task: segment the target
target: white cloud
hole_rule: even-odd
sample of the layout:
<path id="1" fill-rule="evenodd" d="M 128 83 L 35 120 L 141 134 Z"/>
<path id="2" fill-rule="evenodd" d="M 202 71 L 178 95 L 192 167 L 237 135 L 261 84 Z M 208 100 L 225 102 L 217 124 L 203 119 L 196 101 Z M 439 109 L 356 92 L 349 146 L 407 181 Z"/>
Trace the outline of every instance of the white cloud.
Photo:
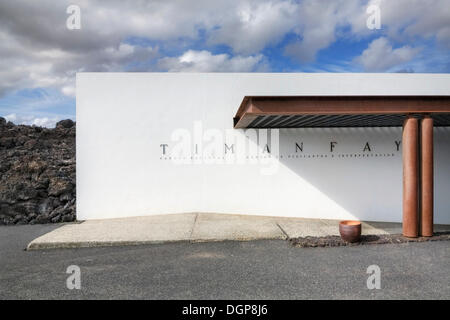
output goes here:
<path id="1" fill-rule="evenodd" d="M 67 48 L 56 48 L 58 44 L 54 44 L 54 48 L 36 48 L 32 43 L 25 41 L 20 41 L 17 37 L 0 30 L 0 43 L 9 45 L 0 45 L 0 95 L 15 90 L 27 88 L 58 88 L 64 95 L 75 96 L 75 73 L 82 71 L 124 71 L 129 64 L 150 61 L 158 56 L 158 48 L 132 46 L 125 43 L 119 43 L 115 46 L 108 46 L 84 52 L 74 51 Z"/>
<path id="2" fill-rule="evenodd" d="M 293 30 L 299 21 L 299 5 L 291 1 L 275 1 L 271 2 L 255 1 L 244 1 L 229 12 L 224 14 L 223 18 L 221 18 L 219 28 L 212 30 L 209 36 L 209 42 L 213 44 L 225 44 L 230 46 L 236 53 L 243 54 L 252 54 L 257 53 L 268 45 L 280 43 L 285 34 Z"/>
<path id="3" fill-rule="evenodd" d="M 244 57 L 238 56 L 231 57 L 227 54 L 220 54 L 214 55 L 208 51 L 199 51 L 189 50 L 178 57 L 170 57 L 162 58 L 159 62 L 159 67 L 170 72 L 244 72 L 257 71 L 257 68 L 261 66 L 263 59 L 262 55 Z"/>
<path id="4" fill-rule="evenodd" d="M 286 54 L 302 62 L 310 62 L 314 61 L 318 51 L 327 47 L 337 40 L 340 30 L 338 29 L 346 27 L 350 29 L 347 33 L 360 36 L 367 34 L 365 5 L 366 1 L 356 0 L 337 0 L 333 1 L 323 0 L 305 0 L 300 3 L 298 21 L 296 32 L 298 36 L 298 40 L 293 42 L 286 46 Z"/>
<path id="5" fill-rule="evenodd" d="M 280 43 L 288 35 L 296 34 L 297 38 L 285 48 L 287 54 L 302 62 L 312 62 L 320 50 L 328 47 L 338 39 L 361 39 L 376 32 L 396 45 L 421 39 L 434 39 L 444 48 L 450 47 L 450 7 L 447 0 L 334 0 L 209 0 L 133 1 L 111 0 L 106 3 L 102 1 L 79 0 L 75 3 L 81 7 L 81 30 L 69 30 L 65 27 L 67 17 L 66 8 L 73 2 L 69 0 L 54 1 L 50 0 L 31 1 L 18 0 L 14 1 L 0 1 L 0 96 L 19 89 L 41 87 L 58 89 L 65 95 L 71 96 L 75 94 L 74 80 L 76 71 L 148 71 L 166 65 L 168 70 L 202 71 L 238 70 L 242 71 L 257 70 L 264 59 L 260 55 L 263 49 Z M 366 7 L 371 3 L 380 3 L 382 29 L 373 31 L 366 27 Z M 213 50 L 212 45 L 227 45 L 235 55 L 206 54 Z M 198 43 L 203 47 L 194 53 L 193 61 L 179 61 L 181 57 L 194 48 L 198 48 Z M 411 50 L 397 51 L 393 48 L 394 61 L 403 61 Z M 153 45 L 146 47 L 134 45 L 130 38 L 144 39 Z M 163 49 L 173 52 L 174 58 L 160 56 Z M 165 47 L 159 48 L 153 43 L 158 43 Z"/>
<path id="6" fill-rule="evenodd" d="M 75 90 L 76 90 L 74 85 L 67 85 L 63 87 L 62 86 L 61 91 L 62 93 L 67 96 L 71 96 L 74 97 L 75 95 Z"/>
<path id="7" fill-rule="evenodd" d="M 305 0 L 300 3 L 298 23 L 296 31 L 299 39 L 286 47 L 286 53 L 302 62 L 310 62 L 314 60 L 318 51 L 328 47 L 338 39 L 342 38 L 358 40 L 376 33 L 387 38 L 392 42 L 401 43 L 408 43 L 415 42 L 419 39 L 435 39 L 443 48 L 450 48 L 450 8 L 448 0 L 394 0 L 337 0 L 333 1 L 323 0 Z M 382 30 L 369 30 L 366 26 L 367 17 L 366 8 L 372 4 L 378 5 L 380 9 Z"/>
<path id="8" fill-rule="evenodd" d="M 55 127 L 57 122 L 59 121 L 58 117 L 51 118 L 45 117 L 37 117 L 29 115 L 18 115 L 14 113 L 12 114 L 6 115 L 4 118 L 8 121 L 10 121 L 15 124 L 34 125 L 38 126 L 51 128 Z"/>
<path id="9" fill-rule="evenodd" d="M 50 119 L 46 117 L 42 118 L 34 118 L 32 124 L 33 125 L 44 127 L 55 127 L 57 122 L 60 121 L 56 118 L 54 118 Z"/>
<path id="10" fill-rule="evenodd" d="M 65 26 L 65 21 L 68 16 L 65 10 L 69 3 L 68 1 L 55 2 L 46 0 L 37 2 L 22 1 L 8 2 L 0 2 L 0 95 L 16 90 L 27 88 L 58 88 L 64 95 L 75 96 L 75 73 L 81 71 L 125 71 L 131 64 L 145 64 L 158 56 L 158 48 L 133 46 L 124 42 L 127 35 L 132 35 L 134 30 L 140 32 L 137 26 L 129 26 L 119 31 L 123 25 L 132 23 L 123 17 L 128 14 L 117 2 L 115 7 L 111 10 L 103 7 L 101 2 L 94 3 L 83 1 L 78 2 L 81 8 L 82 30 L 68 30 Z M 136 16 L 144 14 L 133 8 Z"/>
<path id="11" fill-rule="evenodd" d="M 64 26 L 67 18 L 66 8 L 72 2 L 65 0 L 56 2 L 48 0 L 37 1 L 19 1 L 0 3 L 0 96 L 9 92 L 26 88 L 57 88 L 63 95 L 75 96 L 75 73 L 85 71 L 146 71 L 153 70 L 155 64 L 164 66 L 165 60 L 158 64 L 157 60 L 160 55 L 158 47 L 142 47 L 130 44 L 129 37 L 138 37 L 178 45 L 199 39 L 199 30 L 205 30 L 207 34 L 214 33 L 218 26 L 224 25 L 220 32 L 225 39 L 227 34 L 235 34 L 227 17 L 238 17 L 241 5 L 259 9 L 257 19 L 249 19 L 247 24 L 252 26 L 251 30 L 241 30 L 239 37 L 245 44 L 257 34 L 259 38 L 256 50 L 260 49 L 276 36 L 280 36 L 287 30 L 280 12 L 272 18 L 271 23 L 280 25 L 277 32 L 270 31 L 271 27 L 264 24 L 264 20 L 271 17 L 271 9 L 275 9 L 279 12 L 289 10 L 288 1 L 266 1 L 250 0 L 242 2 L 237 0 L 223 1 L 211 1 L 207 0 L 185 1 L 181 0 L 167 1 L 142 2 L 109 1 L 107 7 L 104 2 L 81 0 L 77 2 L 81 9 L 81 30 L 69 30 Z M 218 62 L 223 56 L 211 57 L 209 62 L 196 61 L 182 64 L 184 70 L 250 70 L 248 66 L 260 59 L 259 55 L 248 57 L 223 58 L 224 66 L 220 66 Z M 180 37 L 188 40 L 179 41 Z M 265 33 L 269 39 L 265 40 Z"/>
<path id="12" fill-rule="evenodd" d="M 405 63 L 411 61 L 417 54 L 421 50 L 409 46 L 405 46 L 394 49 L 387 39 L 383 37 L 377 39 L 372 41 L 367 49 L 363 51 L 362 55 L 356 58 L 355 61 L 363 66 L 365 71 L 385 71 L 395 66 L 400 66 Z"/>
<path id="13" fill-rule="evenodd" d="M 439 45 L 450 48 L 450 6 L 448 0 L 398 0 L 394 1 L 390 0 L 378 0 L 381 11 L 381 21 L 387 31 L 387 36 L 392 40 L 403 42 L 408 41 L 415 41 L 418 37 L 428 39 L 434 38 L 438 41 Z"/>

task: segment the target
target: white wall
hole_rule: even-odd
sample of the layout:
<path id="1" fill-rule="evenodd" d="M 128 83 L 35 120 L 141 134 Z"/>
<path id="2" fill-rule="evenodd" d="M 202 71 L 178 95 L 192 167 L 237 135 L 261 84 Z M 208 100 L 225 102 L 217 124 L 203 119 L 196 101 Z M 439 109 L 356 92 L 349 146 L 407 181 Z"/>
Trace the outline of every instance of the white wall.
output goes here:
<path id="1" fill-rule="evenodd" d="M 344 219 L 351 218 L 376 221 L 401 221 L 402 176 L 401 151 L 397 151 L 395 141 L 401 140 L 401 128 L 282 129 L 279 133 L 281 158 L 269 164 L 258 161 L 269 161 L 260 157 L 254 161 L 260 163 L 220 163 L 206 164 L 206 157 L 199 157 L 198 163 L 179 164 L 169 156 L 177 142 L 170 139 L 180 128 L 194 135 L 200 123 L 203 133 L 249 135 L 250 146 L 256 142 L 250 131 L 232 129 L 232 120 L 244 95 L 450 95 L 450 79 L 449 75 L 383 74 L 191 74 L 167 73 L 78 73 L 77 78 L 77 215 L 78 220 L 186 212 L 211 212 Z M 450 184 L 450 128 L 435 128 L 436 223 L 450 223 L 450 201 L 448 195 Z M 295 151 L 295 142 L 304 144 L 303 153 Z M 168 155 L 162 156 L 161 144 L 168 144 Z M 334 150 L 330 153 L 330 141 L 338 142 Z M 371 151 L 363 151 L 366 141 L 370 143 Z M 269 168 L 275 168 L 271 175 L 264 171 Z M 249 152 L 235 152 L 242 157 Z M 233 161 L 232 156 L 228 155 L 225 160 Z"/>

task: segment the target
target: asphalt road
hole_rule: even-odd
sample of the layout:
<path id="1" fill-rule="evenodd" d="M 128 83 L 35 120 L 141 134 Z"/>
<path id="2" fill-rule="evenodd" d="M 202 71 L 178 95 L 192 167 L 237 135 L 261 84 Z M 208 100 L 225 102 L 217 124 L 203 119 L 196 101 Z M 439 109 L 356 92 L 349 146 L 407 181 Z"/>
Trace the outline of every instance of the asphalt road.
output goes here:
<path id="1" fill-rule="evenodd" d="M 56 225 L 0 226 L 0 299 L 355 299 L 450 299 L 450 241 L 435 242 L 328 248 L 295 248 L 281 240 L 242 242 L 191 243 L 178 243 L 142 246 L 51 250 L 39 251 L 24 251 L 27 243 L 36 237 L 57 227 Z M 81 290 L 69 290 L 66 286 L 66 268 L 71 265 L 78 265 L 81 271 Z M 366 268 L 374 263 L 381 268 L 381 289 L 368 290 L 366 285 L 367 277 Z"/>

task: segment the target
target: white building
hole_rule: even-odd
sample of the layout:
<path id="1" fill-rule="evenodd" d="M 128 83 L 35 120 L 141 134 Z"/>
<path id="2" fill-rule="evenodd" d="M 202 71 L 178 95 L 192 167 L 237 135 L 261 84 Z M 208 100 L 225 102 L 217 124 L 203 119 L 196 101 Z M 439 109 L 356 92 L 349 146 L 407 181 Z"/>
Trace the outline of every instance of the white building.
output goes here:
<path id="1" fill-rule="evenodd" d="M 434 119 L 434 222 L 450 224 L 450 127 L 450 75 L 440 74 L 295 74 L 235 73 L 191 74 L 169 73 L 78 73 L 77 78 L 77 214 L 78 220 L 190 212 L 203 212 L 378 221 L 402 221 L 402 123 L 408 116 L 430 116 Z M 427 205 L 414 198 L 418 205 L 415 214 L 420 221 L 422 208 Z"/>

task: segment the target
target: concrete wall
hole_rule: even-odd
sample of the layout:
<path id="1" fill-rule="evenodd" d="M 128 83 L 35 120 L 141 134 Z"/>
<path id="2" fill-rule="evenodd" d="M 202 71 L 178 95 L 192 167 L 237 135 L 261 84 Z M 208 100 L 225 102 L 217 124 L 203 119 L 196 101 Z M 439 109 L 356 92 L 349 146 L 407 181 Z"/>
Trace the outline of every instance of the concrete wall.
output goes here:
<path id="1" fill-rule="evenodd" d="M 401 221 L 402 178 L 401 149 L 397 150 L 397 144 L 401 143 L 401 128 L 348 128 L 328 129 L 232 130 L 232 120 L 244 95 L 450 95 L 450 77 L 445 75 L 385 74 L 202 74 L 150 73 L 79 73 L 77 77 L 77 218 L 81 220 L 185 212 L 212 212 L 339 219 L 357 219 L 377 221 Z M 436 223 L 450 223 L 450 200 L 447 193 L 450 188 L 450 129 L 436 128 L 436 150 L 436 219 Z M 296 143 L 303 146 L 303 152 L 296 147 Z M 225 143 L 235 149 L 225 149 Z"/>

